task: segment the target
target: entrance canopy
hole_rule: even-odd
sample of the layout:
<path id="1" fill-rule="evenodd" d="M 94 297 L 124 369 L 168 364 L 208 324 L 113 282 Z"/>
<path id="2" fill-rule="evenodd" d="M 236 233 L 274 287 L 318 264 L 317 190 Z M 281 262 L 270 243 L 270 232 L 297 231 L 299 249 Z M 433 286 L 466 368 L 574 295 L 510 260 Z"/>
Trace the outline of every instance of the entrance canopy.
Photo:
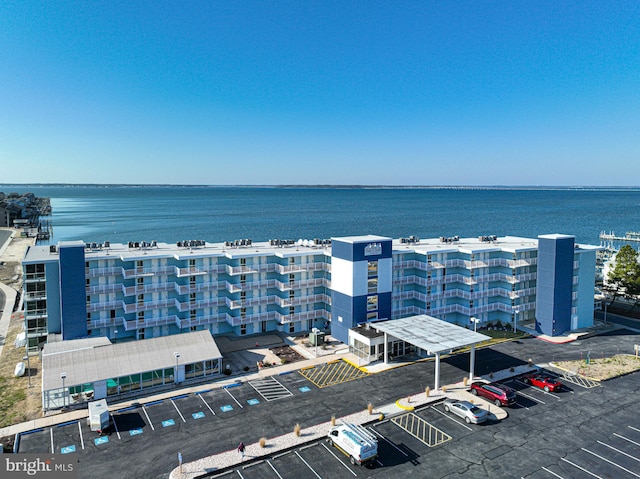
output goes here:
<path id="1" fill-rule="evenodd" d="M 385 365 L 388 360 L 388 336 L 392 336 L 422 349 L 435 356 L 435 389 L 439 390 L 440 370 L 440 354 L 471 345 L 470 358 L 470 372 L 469 377 L 473 380 L 474 374 L 475 352 L 475 344 L 482 342 L 491 338 L 487 336 L 427 315 L 418 315 L 405 318 L 371 323 L 371 327 L 385 334 L 385 346 L 384 359 Z"/>
<path id="2" fill-rule="evenodd" d="M 472 331 L 460 326 L 426 315 L 418 315 L 405 318 L 371 323 L 371 327 L 377 330 L 388 334 L 398 339 L 414 345 L 432 354 L 442 353 L 479 343 L 491 339 L 489 336 Z"/>

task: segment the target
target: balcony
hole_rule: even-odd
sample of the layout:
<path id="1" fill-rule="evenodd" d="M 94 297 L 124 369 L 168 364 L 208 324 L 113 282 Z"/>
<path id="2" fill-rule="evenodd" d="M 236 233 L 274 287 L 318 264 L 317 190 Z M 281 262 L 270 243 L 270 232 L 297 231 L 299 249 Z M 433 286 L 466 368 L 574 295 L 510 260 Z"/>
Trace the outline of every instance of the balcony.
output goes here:
<path id="1" fill-rule="evenodd" d="M 87 304 L 86 308 L 87 312 L 94 312 L 111 310 L 122 309 L 125 305 L 121 299 L 116 301 L 104 302 L 100 302 Z"/>
<path id="2" fill-rule="evenodd" d="M 28 290 L 25 294 L 24 298 L 26 301 L 37 300 L 41 300 L 46 299 L 46 291 L 36 291 L 28 292 Z"/>
<path id="3" fill-rule="evenodd" d="M 152 318 L 147 318 L 140 320 L 137 319 L 133 320 L 124 319 L 124 326 L 126 331 L 136 330 L 142 328 L 175 324 L 177 320 L 177 316 L 173 315 L 169 315 L 165 316 Z"/>
<path id="4" fill-rule="evenodd" d="M 177 307 L 179 312 L 184 312 L 196 309 L 203 309 L 205 308 L 222 306 L 226 304 L 225 298 L 219 298 L 217 297 L 204 300 L 190 301 L 183 302 L 177 301 Z"/>
<path id="5" fill-rule="evenodd" d="M 33 310 L 25 310 L 25 318 L 26 320 L 31 319 L 45 319 L 49 316 L 48 315 L 47 309 L 37 309 Z"/>
<path id="6" fill-rule="evenodd" d="M 174 287 L 178 294 L 183 295 L 189 294 L 191 293 L 225 289 L 225 284 L 224 280 L 219 282 L 214 282 L 192 283 L 188 285 L 181 285 L 174 283 Z"/>
<path id="7" fill-rule="evenodd" d="M 124 310 L 126 314 L 140 312 L 158 309 L 169 308 L 178 308 L 178 301 L 174 298 L 168 298 L 163 300 L 155 301 L 145 301 L 140 303 L 124 304 Z"/>
<path id="8" fill-rule="evenodd" d="M 123 276 L 125 270 L 121 267 L 109 267 L 105 268 L 91 268 L 85 270 L 85 276 L 88 278 L 102 277 L 117 276 Z"/>
<path id="9" fill-rule="evenodd" d="M 157 275 L 177 275 L 178 269 L 174 266 L 160 266 L 156 267 L 141 268 L 127 269 L 123 269 L 123 278 L 128 279 L 142 277 L 149 277 Z"/>
<path id="10" fill-rule="evenodd" d="M 157 292 L 171 291 L 175 289 L 175 283 L 171 282 L 166 282 L 162 283 L 154 283 L 142 285 L 138 285 L 127 287 L 122 286 L 121 289 L 125 296 L 134 296 L 138 294 L 141 294 Z"/>

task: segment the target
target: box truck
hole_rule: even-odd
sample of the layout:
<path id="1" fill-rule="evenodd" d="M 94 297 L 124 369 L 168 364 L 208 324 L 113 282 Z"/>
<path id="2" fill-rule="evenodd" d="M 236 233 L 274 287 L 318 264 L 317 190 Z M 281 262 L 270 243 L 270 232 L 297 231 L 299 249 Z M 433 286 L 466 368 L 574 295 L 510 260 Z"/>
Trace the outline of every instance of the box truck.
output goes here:
<path id="1" fill-rule="evenodd" d="M 88 406 L 89 412 L 88 423 L 90 427 L 91 431 L 101 432 L 108 428 L 110 422 L 108 409 L 106 399 L 99 400 L 90 402 Z"/>

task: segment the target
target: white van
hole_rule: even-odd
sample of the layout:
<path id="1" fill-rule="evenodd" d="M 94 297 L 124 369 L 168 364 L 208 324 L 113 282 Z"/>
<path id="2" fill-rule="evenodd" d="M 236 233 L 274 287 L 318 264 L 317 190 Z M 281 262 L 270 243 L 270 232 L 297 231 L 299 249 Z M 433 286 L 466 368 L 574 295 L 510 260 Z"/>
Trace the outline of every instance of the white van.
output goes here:
<path id="1" fill-rule="evenodd" d="M 378 454 L 378 449 L 377 438 L 363 427 L 355 424 L 343 424 L 332 427 L 328 434 L 327 442 L 331 445 L 335 446 L 349 457 L 351 464 L 356 464 L 361 465 L 366 462 L 374 460 Z"/>

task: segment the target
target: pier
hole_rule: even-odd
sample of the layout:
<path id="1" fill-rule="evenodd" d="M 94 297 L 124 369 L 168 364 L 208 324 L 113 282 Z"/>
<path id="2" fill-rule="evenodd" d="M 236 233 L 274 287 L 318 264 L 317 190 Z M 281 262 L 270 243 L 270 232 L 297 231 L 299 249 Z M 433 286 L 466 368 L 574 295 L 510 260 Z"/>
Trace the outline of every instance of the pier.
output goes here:
<path id="1" fill-rule="evenodd" d="M 614 232 L 607 233 L 602 231 L 599 236 L 600 240 L 609 241 L 618 241 L 622 242 L 627 241 L 636 242 L 640 242 L 640 232 L 626 232 L 624 236 L 616 236 Z"/>

